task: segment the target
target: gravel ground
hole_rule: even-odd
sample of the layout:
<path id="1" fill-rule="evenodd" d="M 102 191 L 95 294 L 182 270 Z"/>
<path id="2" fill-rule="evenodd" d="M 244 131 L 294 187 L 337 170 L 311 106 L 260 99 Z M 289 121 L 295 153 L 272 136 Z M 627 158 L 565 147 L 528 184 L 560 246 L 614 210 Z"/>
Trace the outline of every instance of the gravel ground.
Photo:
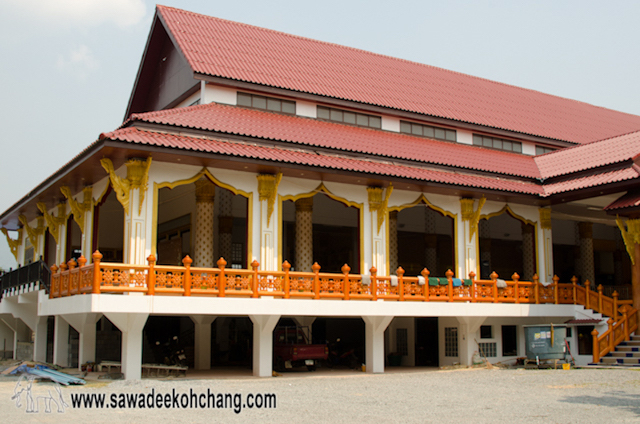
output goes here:
<path id="1" fill-rule="evenodd" d="M 262 379 L 256 378 L 193 379 L 144 380 L 135 382 L 92 380 L 85 386 L 62 388 L 63 399 L 71 406 L 71 394 L 104 394 L 117 396 L 121 393 L 170 393 L 174 389 L 180 393 L 188 393 L 190 389 L 198 393 L 241 393 L 244 401 L 249 393 L 275 393 L 278 406 L 274 409 L 244 409 L 237 414 L 231 409 L 81 409 L 69 407 L 62 413 L 57 413 L 54 404 L 52 413 L 45 413 L 41 404 L 39 413 L 26 414 L 24 399 L 21 409 L 10 399 L 16 386 L 16 378 L 0 377 L 0 414 L 2 422 L 73 422 L 112 423 L 120 422 L 143 423 L 169 422 L 174 423 L 209 422 L 311 423 L 322 422 L 349 423 L 409 423 L 436 422 L 511 423 L 516 422 L 551 423 L 640 422 L 640 370 L 581 369 L 569 370 L 473 369 L 428 371 L 414 369 L 378 375 L 351 372 L 321 373 L 286 373 L 283 377 Z M 32 392 L 41 394 L 54 389 L 51 384 L 36 383 Z"/>

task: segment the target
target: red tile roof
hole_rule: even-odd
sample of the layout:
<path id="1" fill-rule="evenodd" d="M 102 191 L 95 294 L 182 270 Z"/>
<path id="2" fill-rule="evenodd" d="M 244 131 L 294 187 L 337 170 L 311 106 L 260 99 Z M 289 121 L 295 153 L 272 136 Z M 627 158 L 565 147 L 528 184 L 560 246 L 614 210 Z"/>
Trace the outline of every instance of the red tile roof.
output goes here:
<path id="1" fill-rule="evenodd" d="M 640 192 L 629 192 L 616 200 L 604 208 L 604 210 L 609 211 L 628 208 L 632 208 L 640 206 Z"/>
<path id="2" fill-rule="evenodd" d="M 579 177 L 565 180 L 561 182 L 545 184 L 544 189 L 545 196 L 549 196 L 554 194 L 599 186 L 603 186 L 608 184 L 640 178 L 640 167 L 634 164 L 627 168 Z"/>
<path id="3" fill-rule="evenodd" d="M 542 188 L 534 183 L 473 175 L 394 164 L 385 162 L 330 156 L 319 153 L 310 153 L 302 151 L 240 143 L 208 138 L 200 138 L 141 130 L 134 127 L 129 127 L 101 135 L 101 140 L 109 140 L 194 151 L 271 161 L 278 163 L 304 165 L 322 168 L 365 173 L 384 176 L 395 177 L 467 187 L 474 187 L 500 191 L 539 195 L 543 194 Z"/>
<path id="4" fill-rule="evenodd" d="M 133 114 L 129 121 L 141 121 L 259 138 L 325 148 L 340 151 L 374 155 L 440 165 L 532 178 L 540 178 L 540 172 L 531 156 L 456 143 L 435 140 L 385 131 L 364 128 L 298 117 L 211 103 L 203 105 L 138 114 Z"/>
<path id="5" fill-rule="evenodd" d="M 542 178 L 547 178 L 576 172 L 584 170 L 634 159 L 636 156 L 640 155 L 640 132 L 635 132 L 583 145 L 559 150 L 535 157 L 535 161 L 539 169 Z"/>
<path id="6" fill-rule="evenodd" d="M 404 60 L 243 24 L 158 5 L 157 11 L 193 70 L 199 74 L 214 76 L 396 109 L 577 143 L 585 143 L 640 130 L 640 117 L 538 92 Z"/>

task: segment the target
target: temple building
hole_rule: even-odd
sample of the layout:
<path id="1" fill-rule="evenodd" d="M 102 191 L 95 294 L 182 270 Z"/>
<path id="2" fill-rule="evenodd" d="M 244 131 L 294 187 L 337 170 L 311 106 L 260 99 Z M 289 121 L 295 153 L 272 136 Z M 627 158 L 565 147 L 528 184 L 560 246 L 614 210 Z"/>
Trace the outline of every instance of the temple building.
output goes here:
<path id="1" fill-rule="evenodd" d="M 16 269 L 1 277 L 0 334 L 16 358 L 22 354 L 65 366 L 104 361 L 119 362 L 127 379 L 140 379 L 143 364 L 161 362 L 155 347 L 177 336 L 193 369 L 251 365 L 255 376 L 272 376 L 274 327 L 287 324 L 308 326 L 314 343 L 340 340 L 350 345 L 368 372 L 383 372 L 386 365 L 433 366 L 472 364 L 475 352 L 495 363 L 525 356 L 524 325 L 568 324 L 571 353 L 583 365 L 593 360 L 593 329 L 603 335 L 613 324 L 634 331 L 640 306 L 640 117 L 417 63 L 158 5 L 122 125 L 100 136 L 0 216 L 0 226 L 16 260 Z"/>

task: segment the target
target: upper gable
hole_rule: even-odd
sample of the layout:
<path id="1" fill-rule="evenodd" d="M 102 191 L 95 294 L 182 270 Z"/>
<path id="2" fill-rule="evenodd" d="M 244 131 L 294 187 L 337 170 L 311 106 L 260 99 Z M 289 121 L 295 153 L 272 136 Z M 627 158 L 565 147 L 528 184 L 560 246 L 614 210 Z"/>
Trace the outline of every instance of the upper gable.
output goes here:
<path id="1" fill-rule="evenodd" d="M 156 14 L 133 88 L 125 116 L 125 120 L 133 113 L 138 113 L 166 109 L 174 106 L 198 89 L 200 82 L 194 78 L 193 70 L 170 36 L 158 14 Z"/>

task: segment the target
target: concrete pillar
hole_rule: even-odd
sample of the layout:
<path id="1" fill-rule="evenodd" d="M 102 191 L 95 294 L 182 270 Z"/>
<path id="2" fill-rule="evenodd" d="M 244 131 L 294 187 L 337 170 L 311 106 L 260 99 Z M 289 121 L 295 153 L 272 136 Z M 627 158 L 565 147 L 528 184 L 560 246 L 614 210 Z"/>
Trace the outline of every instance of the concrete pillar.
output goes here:
<path id="1" fill-rule="evenodd" d="M 194 348 L 195 352 L 195 369 L 200 370 L 207 370 L 211 369 L 211 324 L 216 318 L 216 316 L 208 315 L 195 315 L 190 317 L 195 325 L 195 344 Z"/>
<path id="2" fill-rule="evenodd" d="M 394 317 L 392 316 L 363 316 L 362 318 L 365 323 L 365 346 L 366 368 L 366 373 L 383 373 L 385 361 L 384 352 L 384 332 Z"/>
<path id="3" fill-rule="evenodd" d="M 313 225 L 312 221 L 313 209 L 313 197 L 307 197 L 295 201 L 296 232 L 295 251 L 295 271 L 311 272 L 313 263 Z"/>
<path id="4" fill-rule="evenodd" d="M 142 350 L 142 342 L 143 330 L 149 315 L 144 313 L 105 313 L 105 316 L 115 325 L 119 328 L 122 333 L 122 350 L 121 357 L 122 371 L 126 380 L 141 380 Z"/>
<path id="5" fill-rule="evenodd" d="M 468 365 L 473 365 L 473 353 L 479 350 L 476 341 L 477 337 L 476 335 L 480 327 L 487 317 L 457 317 L 459 324 L 459 360 L 460 364 L 470 366 Z"/>
<path id="6" fill-rule="evenodd" d="M 214 237 L 214 206 L 215 186 L 205 176 L 195 182 L 196 188 L 196 211 L 194 260 L 193 266 L 211 268 L 215 266 L 213 247 Z"/>
<path id="7" fill-rule="evenodd" d="M 272 376 L 273 346 L 273 331 L 280 318 L 280 315 L 251 315 L 249 317 L 253 323 L 253 375 L 260 377 L 268 377 Z"/>
<path id="8" fill-rule="evenodd" d="M 47 344 L 47 316 L 37 316 L 35 320 L 35 328 L 31 329 L 34 331 L 34 361 L 42 362 L 46 362 Z"/>
<path id="9" fill-rule="evenodd" d="M 398 211 L 390 211 L 389 214 L 389 262 L 390 274 L 395 274 L 397 269 L 399 265 L 398 260 L 398 232 L 397 228 Z"/>
<path id="10" fill-rule="evenodd" d="M 69 367 L 69 324 L 60 316 L 55 316 L 54 333 L 53 358 L 53 364 L 64 367 Z"/>
<path id="11" fill-rule="evenodd" d="M 232 205 L 233 193 L 229 190 L 217 187 L 216 190 L 216 202 L 219 209 L 218 216 L 218 253 L 215 257 L 223 257 L 228 263 L 230 268 L 232 261 L 232 240 L 233 220 Z"/>
<path id="12" fill-rule="evenodd" d="M 591 284 L 593 288 L 595 281 L 594 257 L 593 248 L 593 224 L 589 222 L 578 222 L 579 246 L 578 272 L 582 279 L 583 284 L 587 279 Z"/>
<path id="13" fill-rule="evenodd" d="M 551 222 L 551 209 L 547 208 L 539 208 L 540 224 L 538 227 L 537 241 L 538 257 L 541 258 L 541 263 L 538 264 L 539 269 L 538 270 L 540 281 L 545 282 L 551 282 L 554 274 L 553 261 L 552 223 Z"/>
<path id="14" fill-rule="evenodd" d="M 437 268 L 437 238 L 436 229 L 435 212 L 426 206 L 424 209 L 425 231 L 425 266 L 435 277 Z"/>
<path id="15" fill-rule="evenodd" d="M 84 314 L 75 314 L 63 315 L 63 317 L 79 334 L 78 366 L 81 368 L 82 364 L 89 362 L 95 362 L 96 356 L 96 324 L 102 315 L 97 313 L 88 313 Z"/>
<path id="16" fill-rule="evenodd" d="M 473 271 L 476 275 L 480 273 L 480 268 L 478 265 L 479 256 L 478 249 L 478 223 L 482 208 L 485 202 L 485 198 L 480 199 L 476 208 L 474 210 L 475 199 L 469 198 L 460 198 L 461 213 L 458 217 L 458 227 L 460 231 L 457 238 L 456 246 L 460 259 L 458 267 L 459 271 L 457 274 L 467 276 Z"/>
<path id="17" fill-rule="evenodd" d="M 278 257 L 278 253 L 280 250 L 279 242 L 281 231 L 278 215 L 274 214 L 275 210 L 276 201 L 278 194 L 278 187 L 282 177 L 281 172 L 275 175 L 269 174 L 257 174 L 260 211 L 260 236 L 258 239 L 260 243 L 260 269 L 270 271 L 282 269 Z"/>
<path id="18" fill-rule="evenodd" d="M 532 278 L 536 271 L 534 252 L 534 227 L 521 222 L 522 234 L 523 269 L 523 274 L 519 277 L 525 281 L 532 281 Z M 510 276 L 504 276 L 510 279 Z"/>

